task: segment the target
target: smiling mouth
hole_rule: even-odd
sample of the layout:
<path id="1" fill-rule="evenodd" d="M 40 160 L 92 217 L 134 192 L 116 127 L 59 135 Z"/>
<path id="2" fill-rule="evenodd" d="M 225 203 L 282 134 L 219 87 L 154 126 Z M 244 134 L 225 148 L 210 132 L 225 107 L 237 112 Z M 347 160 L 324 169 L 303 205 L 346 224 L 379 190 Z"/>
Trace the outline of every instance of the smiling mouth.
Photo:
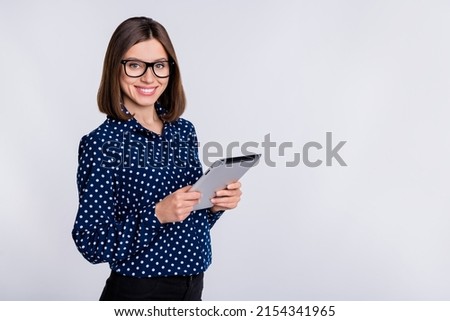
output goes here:
<path id="1" fill-rule="evenodd" d="M 136 87 L 137 91 L 142 94 L 145 95 L 151 95 L 155 93 L 156 89 L 156 87 L 147 88 L 141 87 Z"/>

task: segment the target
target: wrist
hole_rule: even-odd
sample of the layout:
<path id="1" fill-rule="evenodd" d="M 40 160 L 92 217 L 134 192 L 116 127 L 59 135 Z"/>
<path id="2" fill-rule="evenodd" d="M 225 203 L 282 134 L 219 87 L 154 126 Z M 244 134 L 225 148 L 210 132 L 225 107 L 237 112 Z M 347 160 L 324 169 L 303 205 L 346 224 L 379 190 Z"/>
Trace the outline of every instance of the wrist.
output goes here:
<path id="1" fill-rule="evenodd" d="M 164 224 L 163 220 L 162 220 L 160 215 L 159 212 L 160 207 L 160 203 L 157 203 L 155 206 L 155 216 L 158 221 L 162 224 Z"/>
<path id="2" fill-rule="evenodd" d="M 211 214 L 216 214 L 220 212 L 223 212 L 224 210 L 224 209 L 218 206 L 211 206 L 213 207 L 209 208 Z"/>

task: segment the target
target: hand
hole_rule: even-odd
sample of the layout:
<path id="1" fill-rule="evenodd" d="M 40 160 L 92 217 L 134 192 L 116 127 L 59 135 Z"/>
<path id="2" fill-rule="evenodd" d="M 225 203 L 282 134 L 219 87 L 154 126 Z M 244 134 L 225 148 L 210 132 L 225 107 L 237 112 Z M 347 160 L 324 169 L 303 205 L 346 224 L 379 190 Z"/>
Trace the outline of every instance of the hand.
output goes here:
<path id="1" fill-rule="evenodd" d="M 198 192 L 188 190 L 192 187 L 190 186 L 186 186 L 172 193 L 156 204 L 155 209 L 156 216 L 161 224 L 175 222 L 180 222 L 187 218 L 193 210 L 194 205 L 198 204 L 201 194 Z"/>
<path id="2" fill-rule="evenodd" d="M 235 182 L 230 184 L 224 189 L 216 192 L 216 196 L 210 200 L 214 204 L 210 211 L 213 213 L 220 211 L 228 210 L 237 207 L 238 203 L 240 200 L 242 193 L 240 189 L 242 184 L 239 182 Z"/>

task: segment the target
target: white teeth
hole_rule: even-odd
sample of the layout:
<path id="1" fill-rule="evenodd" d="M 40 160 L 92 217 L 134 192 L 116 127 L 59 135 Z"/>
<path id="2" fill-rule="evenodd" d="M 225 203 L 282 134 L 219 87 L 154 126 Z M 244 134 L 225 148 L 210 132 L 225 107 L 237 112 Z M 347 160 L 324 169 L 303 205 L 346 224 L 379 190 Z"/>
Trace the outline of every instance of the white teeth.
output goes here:
<path id="1" fill-rule="evenodd" d="M 140 91 L 146 94 L 149 94 L 154 92 L 155 90 L 155 88 L 139 88 Z"/>

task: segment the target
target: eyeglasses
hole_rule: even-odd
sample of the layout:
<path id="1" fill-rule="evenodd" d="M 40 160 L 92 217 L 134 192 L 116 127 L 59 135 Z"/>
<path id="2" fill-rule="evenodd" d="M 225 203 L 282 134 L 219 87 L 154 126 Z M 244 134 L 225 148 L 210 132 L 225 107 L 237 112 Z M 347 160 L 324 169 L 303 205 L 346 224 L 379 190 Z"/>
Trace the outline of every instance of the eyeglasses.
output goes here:
<path id="1" fill-rule="evenodd" d="M 150 66 L 154 75 L 160 78 L 166 78 L 170 76 L 171 70 L 171 65 L 173 65 L 173 62 L 165 61 L 159 61 L 150 63 L 137 60 L 122 60 L 121 63 L 123 64 L 125 73 L 128 76 L 132 78 L 137 78 L 143 76 L 146 72 Z"/>

